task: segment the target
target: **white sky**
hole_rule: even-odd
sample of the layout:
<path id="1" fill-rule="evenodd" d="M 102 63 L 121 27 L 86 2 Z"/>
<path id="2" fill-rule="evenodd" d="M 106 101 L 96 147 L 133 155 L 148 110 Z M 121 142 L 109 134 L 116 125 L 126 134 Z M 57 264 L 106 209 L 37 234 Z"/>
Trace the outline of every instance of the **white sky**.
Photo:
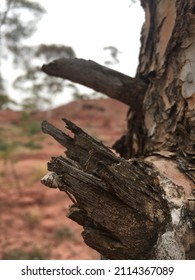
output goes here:
<path id="1" fill-rule="evenodd" d="M 110 58 L 108 51 L 102 49 L 107 46 L 115 46 L 121 53 L 119 57 L 121 63 L 111 66 L 116 70 L 120 71 L 130 76 L 134 76 L 137 67 L 140 43 L 140 33 L 144 18 L 144 13 L 138 0 L 134 5 L 130 0 L 43 0 L 37 1 L 45 8 L 47 12 L 39 23 L 37 32 L 28 40 L 29 44 L 62 44 L 73 47 L 78 58 L 90 59 L 102 64 Z M 66 102 L 70 100 L 70 95 L 64 94 L 59 95 L 55 101 L 55 105 Z M 19 99 L 15 92 L 13 97 Z"/>

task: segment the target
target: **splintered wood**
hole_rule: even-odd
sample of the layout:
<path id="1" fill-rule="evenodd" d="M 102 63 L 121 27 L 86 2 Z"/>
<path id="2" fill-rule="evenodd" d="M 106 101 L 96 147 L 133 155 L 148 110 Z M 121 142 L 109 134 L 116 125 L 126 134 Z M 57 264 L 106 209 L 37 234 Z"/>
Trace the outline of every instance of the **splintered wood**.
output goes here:
<path id="1" fill-rule="evenodd" d="M 42 178 L 42 183 L 49 187 L 56 187 L 65 192 L 71 197 L 74 204 L 70 207 L 68 217 L 83 226 L 84 230 L 82 234 L 84 239 L 87 244 L 98 251 L 107 258 L 114 259 L 120 259 L 129 258 L 134 259 L 146 257 L 147 258 L 158 237 L 159 233 L 164 231 L 167 222 L 170 218 L 167 204 L 163 197 L 164 192 L 160 186 L 153 165 L 140 159 L 136 159 L 128 161 L 115 155 L 114 153 L 101 143 L 91 137 L 80 128 L 68 120 L 64 119 L 67 128 L 75 134 L 73 138 L 53 126 L 46 121 L 42 122 L 42 128 L 43 132 L 51 135 L 61 144 L 68 149 L 66 152 L 67 157 L 61 156 L 52 158 L 48 165 L 49 175 Z"/>

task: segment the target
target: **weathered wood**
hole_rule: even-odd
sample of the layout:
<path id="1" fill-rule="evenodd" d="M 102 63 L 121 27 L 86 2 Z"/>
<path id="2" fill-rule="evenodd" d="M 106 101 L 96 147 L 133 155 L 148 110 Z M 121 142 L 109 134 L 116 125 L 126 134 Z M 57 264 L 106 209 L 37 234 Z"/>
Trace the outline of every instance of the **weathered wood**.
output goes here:
<path id="1" fill-rule="evenodd" d="M 195 21 L 194 8 L 194 0 L 185 1 L 181 0 L 175 1 L 163 0 L 159 1 L 151 0 L 142 0 L 141 2 L 146 14 L 146 20 L 142 28 L 141 45 L 139 63 L 137 70 L 137 76 L 140 76 L 149 81 L 148 89 L 143 104 L 145 133 L 144 137 L 145 139 L 144 152 L 152 154 L 155 151 L 168 150 L 177 152 L 185 150 L 190 145 L 195 156 L 195 149 L 193 145 L 195 140 L 195 80 L 194 76 L 195 68 L 194 58 L 195 46 L 195 32 L 193 25 Z"/>
<path id="2" fill-rule="evenodd" d="M 71 208 L 68 216 L 75 221 L 83 226 L 84 230 L 83 235 L 85 242 L 106 257 L 113 259 L 132 259 L 147 258 L 154 245 L 157 240 L 159 234 L 165 231 L 166 226 L 170 219 L 169 210 L 166 202 L 163 197 L 164 192 L 159 185 L 156 171 L 151 164 L 141 160 L 135 160 L 127 161 L 118 157 L 100 142 L 95 140 L 74 124 L 68 120 L 64 119 L 67 128 L 71 130 L 74 134 L 74 138 L 62 132 L 46 121 L 42 122 L 42 128 L 43 132 L 55 137 L 57 141 L 67 148 L 67 158 L 60 156 L 52 159 L 48 164 L 48 170 L 55 173 L 56 179 L 52 182 L 62 191 L 67 192 L 73 196 L 75 200 L 74 204 Z M 46 176 L 41 182 L 50 187 L 54 187 Z"/>
<path id="3" fill-rule="evenodd" d="M 194 0 L 185 1 L 181 0 L 174 1 L 164 0 L 141 0 L 146 13 L 146 21 L 142 29 L 141 48 L 136 80 L 115 71 L 99 65 L 92 61 L 60 59 L 42 67 L 43 71 L 49 74 L 68 79 L 86 85 L 111 97 L 130 105 L 128 116 L 128 130 L 115 145 L 116 150 L 127 159 L 134 156 L 143 158 L 126 161 L 118 157 L 103 145 L 92 138 L 71 122 L 64 120 L 67 126 L 74 134 L 73 138 L 55 128 L 46 122 L 43 123 L 43 131 L 51 135 L 67 149 L 67 158 L 63 157 L 53 158 L 47 168 L 52 172 L 41 181 L 49 187 L 56 187 L 65 192 L 72 198 L 73 205 L 70 209 L 69 217 L 83 226 L 84 230 L 83 236 L 86 243 L 109 259 L 142 259 L 146 258 L 161 259 L 195 259 L 195 194 L 194 190 L 195 174 L 195 96 L 194 92 L 195 84 L 194 74 L 195 70 L 194 56 L 195 44 L 194 27 L 195 17 Z"/>
<path id="4" fill-rule="evenodd" d="M 114 99 L 116 99 L 138 110 L 142 104 L 143 98 L 145 93 L 147 89 L 147 84 L 140 79 L 132 78 L 126 75 L 99 64 L 93 61 L 75 58 L 73 59 L 61 58 L 54 61 L 46 65 L 42 66 L 41 70 L 49 75 L 59 77 L 70 80 L 73 82 L 81 84 L 93 89 L 106 95 Z"/>
<path id="5" fill-rule="evenodd" d="M 117 156 L 100 142 L 94 139 L 70 121 L 63 119 L 68 129 L 74 134 L 74 138 L 63 132 L 46 121 L 41 124 L 43 132 L 51 135 L 61 144 L 67 148 L 66 153 L 67 157 L 61 156 L 53 158 L 48 164 L 49 174 L 42 179 L 42 183 L 49 187 L 56 188 L 67 193 L 73 203 L 69 210 L 68 217 L 83 226 L 84 230 L 82 235 L 86 243 L 107 258 L 112 259 L 146 259 L 150 258 L 179 259 L 194 258 L 194 252 L 195 202 L 193 185 L 189 179 L 182 178 L 182 187 L 179 179 L 181 174 L 177 167 L 174 153 L 157 152 L 155 156 L 145 159 L 132 159 L 128 161 Z"/>

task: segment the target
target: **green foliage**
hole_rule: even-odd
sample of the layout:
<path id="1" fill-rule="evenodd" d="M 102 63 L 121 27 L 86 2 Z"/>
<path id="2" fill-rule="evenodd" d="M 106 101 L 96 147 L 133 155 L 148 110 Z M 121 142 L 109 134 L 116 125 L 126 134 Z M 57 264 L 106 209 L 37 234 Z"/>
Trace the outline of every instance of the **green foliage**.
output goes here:
<path id="1" fill-rule="evenodd" d="M 0 14 L 1 22 L 1 46 L 3 46 L 1 53 L 2 58 L 6 58 L 10 52 L 12 52 L 14 65 L 24 71 L 15 80 L 13 84 L 14 88 L 26 94 L 21 105 L 24 110 L 32 111 L 46 109 L 50 108 L 53 103 L 53 95 L 62 92 L 67 84 L 67 82 L 55 77 L 50 77 L 40 71 L 40 65 L 47 63 L 57 58 L 63 57 L 68 58 L 75 58 L 75 51 L 69 46 L 51 44 L 49 45 L 42 44 L 38 46 L 26 46 L 22 44 L 22 40 L 29 38 L 36 30 L 37 23 L 46 10 L 37 2 L 28 0 L 4 0 L 3 3 Z M 0 96 L 0 108 L 7 105 L 11 100 L 6 96 Z M 0 72 L 0 89 L 4 89 L 4 86 L 2 74 Z"/>
<path id="2" fill-rule="evenodd" d="M 10 57 L 11 57 L 14 64 L 18 69 L 18 66 L 22 64 L 25 68 L 25 66 L 30 63 L 30 56 L 28 58 L 28 63 L 26 60 L 27 55 L 24 55 L 24 53 L 30 55 L 32 49 L 29 47 L 25 47 L 22 43 L 23 40 L 28 38 L 33 35 L 36 30 L 36 26 L 41 17 L 45 12 L 44 8 L 38 3 L 34 1 L 26 0 L 2 0 L 1 3 L 0 13 L 1 27 L 1 47 L 0 60 L 5 59 L 6 63 L 8 62 Z M 7 107 L 12 104 L 15 104 L 13 100 L 8 97 L 8 94 L 1 94 L 0 99 L 0 109 Z M 0 68 L 0 91 L 5 90 L 5 86 L 4 82 L 3 75 Z"/>
<path id="3" fill-rule="evenodd" d="M 40 149 L 44 147 L 40 144 L 39 144 L 32 140 L 29 141 L 23 145 L 26 147 L 33 150 L 36 149 Z"/>
<path id="4" fill-rule="evenodd" d="M 98 92 L 93 91 L 92 93 L 91 91 L 90 95 L 88 94 L 84 94 L 74 91 L 76 92 L 73 92 L 72 96 L 74 100 L 82 100 L 97 99 L 103 99 L 107 98 L 106 96 Z"/>
<path id="5" fill-rule="evenodd" d="M 8 149 L 8 144 L 4 139 L 0 139 L 0 151 L 4 151 Z"/>
<path id="6" fill-rule="evenodd" d="M 1 17 L 1 46 L 5 46 L 2 51 L 4 56 L 5 54 L 6 56 L 7 50 L 11 51 L 14 56 L 14 62 L 17 63 L 18 59 L 22 59 L 21 52 L 22 47 L 21 42 L 22 40 L 31 37 L 36 30 L 37 23 L 45 11 L 43 7 L 38 3 L 33 1 L 25 0 L 4 0 L 1 6 L 0 19 Z"/>
<path id="7" fill-rule="evenodd" d="M 69 228 L 65 226 L 61 227 L 60 227 L 55 230 L 54 234 L 54 238 L 58 241 L 62 241 L 64 239 L 70 238 L 74 238 L 74 232 Z"/>
<path id="8" fill-rule="evenodd" d="M 67 85 L 67 82 L 55 77 L 50 77 L 40 71 L 40 65 L 47 63 L 59 57 L 74 58 L 75 54 L 74 50 L 69 46 L 57 45 L 53 44 L 49 45 L 42 44 L 39 46 L 28 46 L 22 45 L 22 40 L 29 38 L 36 31 L 37 23 L 46 10 L 37 2 L 28 0 L 4 0 L 2 5 L 0 14 L 1 22 L 1 46 L 3 46 L 1 53 L 2 58 L 7 58 L 8 53 L 12 52 L 14 65 L 25 71 L 20 76 L 16 78 L 13 84 L 14 88 L 25 93 L 26 95 L 21 105 L 24 110 L 32 111 L 50 108 L 53 103 L 53 96 L 50 94 L 56 94 L 63 91 L 65 86 Z M 10 101 L 7 96 L 0 96 L 0 108 L 7 105 Z M 4 86 L 2 74 L 0 72 L 0 88 L 4 89 Z"/>
<path id="9" fill-rule="evenodd" d="M 42 141 L 40 140 L 36 140 L 34 136 L 39 134 L 40 130 L 41 130 L 39 121 L 35 121 L 29 122 L 27 121 L 22 123 L 19 132 L 18 130 L 14 130 L 15 127 L 9 131 L 9 135 L 11 132 L 12 136 L 12 137 L 8 139 L 6 135 L 7 131 L 2 130 L 1 133 L 2 137 L 0 139 L 0 158 L 4 160 L 5 162 L 9 161 L 13 161 L 12 154 L 20 147 L 24 147 L 32 150 L 37 149 L 42 149 L 42 145 L 37 141 Z M 26 142 L 21 142 L 13 139 L 20 133 L 24 136 L 27 136 L 29 140 Z M 26 117 L 24 113 L 23 118 L 28 118 L 28 114 Z"/>
<path id="10" fill-rule="evenodd" d="M 0 171 L 0 177 L 5 177 L 6 175 L 6 173 L 2 171 L 1 173 Z"/>
<path id="11" fill-rule="evenodd" d="M 36 134 L 41 132 L 40 122 L 34 121 L 33 121 L 30 123 L 29 124 L 27 128 L 27 132 L 29 136 L 32 136 Z"/>
<path id="12" fill-rule="evenodd" d="M 20 125 L 23 131 L 26 135 L 31 137 L 32 136 L 37 134 L 41 132 L 41 126 L 39 121 L 35 121 L 30 119 L 31 117 L 30 113 L 26 111 L 24 111 L 21 113 L 20 120 Z M 30 146 L 31 144 L 33 144 L 28 142 Z"/>
<path id="13" fill-rule="evenodd" d="M 77 92 L 74 92 L 72 95 L 74 100 L 86 100 L 90 98 L 85 94 L 82 94 Z"/>
<path id="14" fill-rule="evenodd" d="M 74 100 L 88 100 L 89 99 L 89 95 L 85 94 L 82 94 L 78 92 L 74 92 L 72 95 Z"/>
<path id="15" fill-rule="evenodd" d="M 27 252 L 22 249 L 18 248 L 19 249 L 15 249 L 5 252 L 4 253 L 2 259 L 5 260 L 44 260 L 49 258 L 49 253 L 42 250 L 43 249 L 33 248 L 31 251 Z"/>
<path id="16" fill-rule="evenodd" d="M 106 50 L 110 52 L 111 60 L 109 60 L 105 61 L 105 64 L 108 65 L 113 65 L 119 63 L 118 55 L 121 53 L 116 47 L 112 46 L 111 46 L 104 47 L 104 50 Z"/>
<path id="17" fill-rule="evenodd" d="M 52 106 L 54 95 L 63 91 L 66 86 L 71 86 L 66 81 L 56 77 L 52 77 L 40 72 L 40 64 L 47 63 L 59 57 L 74 58 L 75 54 L 74 50 L 70 47 L 59 45 L 51 44 L 53 45 L 45 45 L 43 44 L 37 47 L 31 48 L 30 52 L 26 50 L 23 55 L 23 61 L 25 61 L 25 72 L 14 80 L 13 86 L 17 89 L 24 92 L 29 95 L 23 100 L 22 105 L 23 109 L 28 111 L 39 110 L 43 109 L 44 104 L 48 107 Z M 30 53 L 31 59 L 29 61 L 29 54 Z"/>
<path id="18" fill-rule="evenodd" d="M 60 57 L 69 58 L 73 58 L 75 57 L 75 53 L 72 47 L 61 45 L 52 44 L 50 45 L 40 44 L 36 50 L 35 55 L 35 56 L 40 58 L 44 60 L 46 61 L 44 62 L 50 62 L 52 58 L 53 59 L 56 59 Z"/>
<path id="19" fill-rule="evenodd" d="M 30 116 L 29 112 L 25 111 L 23 111 L 21 112 L 20 121 L 22 123 L 27 123 L 29 121 L 30 117 Z"/>
<path id="20" fill-rule="evenodd" d="M 34 213 L 28 212 L 27 212 L 23 214 L 22 217 L 23 220 L 29 229 L 31 229 L 31 230 L 36 228 L 40 222 L 41 220 L 41 219 L 40 215 Z"/>
<path id="21" fill-rule="evenodd" d="M 0 157 L 6 162 L 11 159 L 11 155 L 16 148 L 20 145 L 22 144 L 17 141 L 7 142 L 9 141 L 7 141 L 2 138 L 0 138 Z"/>
<path id="22" fill-rule="evenodd" d="M 5 93 L 0 92 L 0 110 L 3 109 L 9 108 L 9 105 L 11 104 L 15 104 L 17 103 L 13 100 Z"/>

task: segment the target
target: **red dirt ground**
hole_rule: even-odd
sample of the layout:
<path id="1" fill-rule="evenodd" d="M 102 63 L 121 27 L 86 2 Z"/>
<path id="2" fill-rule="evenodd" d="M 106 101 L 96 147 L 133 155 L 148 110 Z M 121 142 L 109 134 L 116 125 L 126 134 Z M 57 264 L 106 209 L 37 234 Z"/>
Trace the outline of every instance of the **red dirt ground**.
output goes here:
<path id="1" fill-rule="evenodd" d="M 28 120 L 28 122 L 21 122 L 21 112 L 4 111 L 0 111 L 0 259 L 63 259 L 67 260 L 84 259 L 99 259 L 99 254 L 87 246 L 83 241 L 81 236 L 82 228 L 66 217 L 67 210 L 71 202 L 64 193 L 52 189 L 48 189 L 40 183 L 40 179 L 47 173 L 46 165 L 52 156 L 57 156 L 64 153 L 64 149 L 49 136 L 40 133 L 30 136 L 25 133 L 33 120 L 40 124 L 42 120 L 46 119 L 64 131 L 64 124 L 61 119 L 66 118 L 74 122 L 92 136 L 102 140 L 104 144 L 111 146 L 126 130 L 126 115 L 128 107 L 116 101 L 109 99 L 98 100 L 76 101 L 60 107 L 50 112 L 44 112 L 34 113 Z M 41 145 L 41 149 L 32 149 L 24 145 L 28 141 Z M 9 148 L 2 146 L 6 143 L 10 143 Z"/>

